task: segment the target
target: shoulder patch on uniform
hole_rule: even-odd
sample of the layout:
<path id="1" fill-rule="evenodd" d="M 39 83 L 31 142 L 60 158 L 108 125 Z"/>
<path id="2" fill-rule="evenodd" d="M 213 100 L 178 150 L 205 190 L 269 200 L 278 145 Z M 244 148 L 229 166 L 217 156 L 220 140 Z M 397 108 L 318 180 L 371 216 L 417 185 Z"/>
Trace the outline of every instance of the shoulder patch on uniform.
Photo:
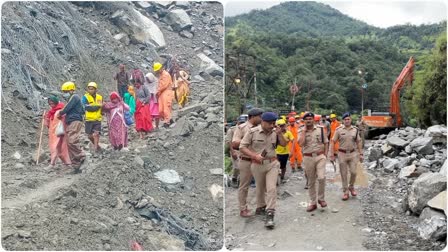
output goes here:
<path id="1" fill-rule="evenodd" d="M 245 127 L 247 123 L 243 123 L 237 126 L 239 127 L 237 128 L 241 129 Z"/>
<path id="2" fill-rule="evenodd" d="M 319 128 L 324 128 L 324 126 L 318 125 L 315 126 Z"/>
<path id="3" fill-rule="evenodd" d="M 341 125 L 336 128 L 336 129 L 340 129 L 344 128 L 344 125 Z"/>

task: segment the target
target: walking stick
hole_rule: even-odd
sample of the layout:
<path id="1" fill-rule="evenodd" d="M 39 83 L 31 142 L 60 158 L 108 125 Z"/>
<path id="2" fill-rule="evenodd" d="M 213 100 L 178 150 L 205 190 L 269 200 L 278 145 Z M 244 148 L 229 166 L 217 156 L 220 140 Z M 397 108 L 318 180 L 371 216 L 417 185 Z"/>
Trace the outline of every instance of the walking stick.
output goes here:
<path id="1" fill-rule="evenodd" d="M 40 153 L 42 140 L 43 132 L 45 117 L 45 110 L 43 113 L 41 126 L 39 142 L 37 153 L 36 161 L 36 165 L 38 165 L 40 157 Z"/>

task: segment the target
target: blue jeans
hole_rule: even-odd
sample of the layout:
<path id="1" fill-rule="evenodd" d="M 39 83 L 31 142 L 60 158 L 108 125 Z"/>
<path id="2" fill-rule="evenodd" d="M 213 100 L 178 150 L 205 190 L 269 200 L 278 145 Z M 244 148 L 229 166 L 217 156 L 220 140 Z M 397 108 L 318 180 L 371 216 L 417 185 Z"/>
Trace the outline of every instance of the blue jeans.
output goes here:
<path id="1" fill-rule="evenodd" d="M 124 98 L 124 94 L 128 92 L 128 86 L 126 85 L 121 85 L 120 84 L 119 89 L 118 91 L 121 98 Z"/>

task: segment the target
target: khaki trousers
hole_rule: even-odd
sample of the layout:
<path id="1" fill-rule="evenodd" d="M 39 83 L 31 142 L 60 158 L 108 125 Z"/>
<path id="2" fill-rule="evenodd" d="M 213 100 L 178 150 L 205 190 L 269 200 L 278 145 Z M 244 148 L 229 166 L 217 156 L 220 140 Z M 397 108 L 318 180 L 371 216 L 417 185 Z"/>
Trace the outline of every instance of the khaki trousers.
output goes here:
<path id="1" fill-rule="evenodd" d="M 325 196 L 325 186 L 326 180 L 325 173 L 326 157 L 322 154 L 315 157 L 304 156 L 303 160 L 305 172 L 308 178 L 308 182 L 309 188 L 308 190 L 311 204 L 317 204 L 317 200 L 324 200 Z M 316 178 L 318 182 L 317 198 L 316 195 Z"/>
<path id="2" fill-rule="evenodd" d="M 233 157 L 231 157 L 232 167 L 232 177 L 233 179 L 237 179 L 239 174 L 239 169 L 238 167 L 239 159 L 233 159 Z"/>
<path id="3" fill-rule="evenodd" d="M 280 167 L 280 163 L 276 160 L 269 163 L 263 164 L 251 163 L 251 171 L 255 178 L 256 186 L 256 190 L 257 208 L 266 206 L 266 210 L 275 210 L 276 205 L 277 193 L 277 180 L 279 173 Z"/>
<path id="4" fill-rule="evenodd" d="M 251 168 L 250 170 L 251 163 L 252 162 L 240 159 L 238 165 L 239 170 L 240 174 L 240 181 L 238 191 L 238 196 L 240 211 L 247 209 L 247 200 L 248 192 L 250 184 L 252 177 Z"/>
<path id="5" fill-rule="evenodd" d="M 80 135 L 83 124 L 81 121 L 72 121 L 66 128 L 68 150 L 70 158 L 74 164 L 79 163 L 85 156 L 80 144 Z"/>
<path id="6" fill-rule="evenodd" d="M 358 157 L 355 151 L 349 154 L 339 152 L 338 155 L 341 177 L 343 192 L 347 194 L 348 188 L 349 187 L 353 187 L 355 182 L 357 173 L 356 168 L 356 166 L 358 162 Z M 348 187 L 348 185 L 348 171 L 350 171 L 350 182 Z"/>

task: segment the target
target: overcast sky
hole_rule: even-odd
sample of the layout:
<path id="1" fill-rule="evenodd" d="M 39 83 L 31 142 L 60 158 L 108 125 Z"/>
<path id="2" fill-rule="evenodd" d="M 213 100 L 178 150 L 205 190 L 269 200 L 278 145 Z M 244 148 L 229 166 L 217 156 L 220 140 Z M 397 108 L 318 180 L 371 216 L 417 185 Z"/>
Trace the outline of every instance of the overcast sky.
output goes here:
<path id="1" fill-rule="evenodd" d="M 318 1 L 329 5 L 343 13 L 351 17 L 365 22 L 371 25 L 383 28 L 395 25 L 409 23 L 418 25 L 421 24 L 435 23 L 447 19 L 447 8 L 443 1 L 402 1 L 398 2 L 384 1 L 349 1 Z M 225 6 L 225 16 L 232 16 L 248 12 L 254 9 L 264 9 L 269 8 L 281 2 L 276 0 L 268 1 L 246 1 L 244 2 L 232 0 L 227 2 Z"/>

